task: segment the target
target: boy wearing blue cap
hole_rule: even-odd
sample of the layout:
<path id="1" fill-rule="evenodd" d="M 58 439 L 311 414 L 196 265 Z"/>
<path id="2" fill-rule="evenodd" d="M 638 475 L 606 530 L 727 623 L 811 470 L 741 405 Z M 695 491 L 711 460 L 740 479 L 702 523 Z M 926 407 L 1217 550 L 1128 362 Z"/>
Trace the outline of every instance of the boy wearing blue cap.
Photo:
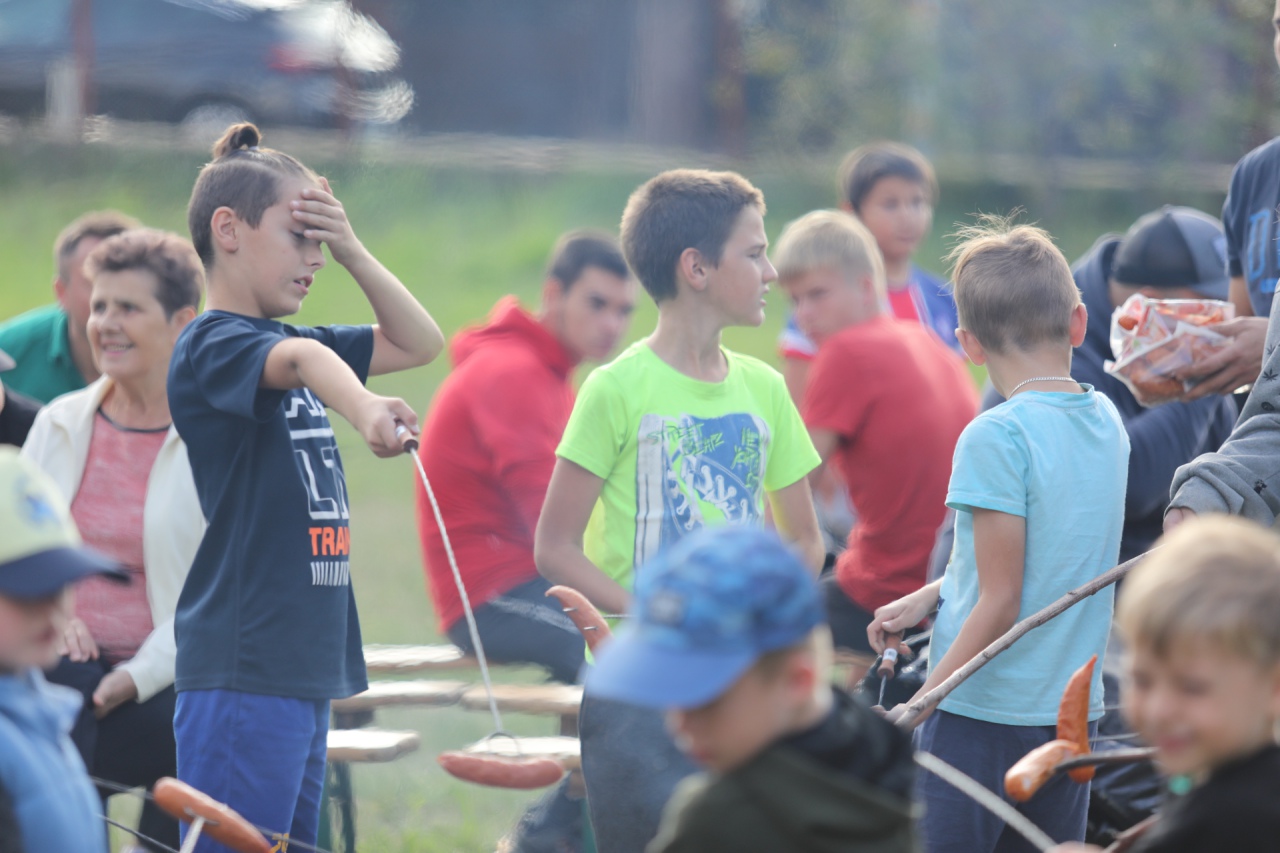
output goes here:
<path id="1" fill-rule="evenodd" d="M 910 798 L 913 768 L 908 737 L 828 681 L 831 644 L 818 585 L 795 553 L 769 530 L 720 527 L 690 535 L 650 563 L 638 574 L 629 623 L 603 651 L 587 685 L 595 696 L 666 710 L 668 724 L 681 748 L 709 771 L 684 780 L 667 805 L 658 835 L 647 848 L 648 853 L 712 850 L 759 851 L 914 851 Z"/>
<path id="2" fill-rule="evenodd" d="M 64 629 L 73 609 L 70 585 L 94 573 L 124 578 L 114 564 L 81 548 L 78 532 L 53 483 L 35 466 L 8 447 L 0 449 L 0 586 L 0 843 L 21 839 L 18 849 L 30 851 L 77 851 L 106 853 L 106 831 L 101 819 L 101 806 L 69 735 L 82 699 L 72 689 L 48 684 L 39 671 L 57 662 Z"/>

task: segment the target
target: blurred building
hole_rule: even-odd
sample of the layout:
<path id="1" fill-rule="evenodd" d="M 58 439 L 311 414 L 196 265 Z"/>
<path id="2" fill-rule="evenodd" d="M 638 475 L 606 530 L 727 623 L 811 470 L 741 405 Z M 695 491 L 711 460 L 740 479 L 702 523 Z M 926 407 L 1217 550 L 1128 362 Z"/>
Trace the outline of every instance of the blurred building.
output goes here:
<path id="1" fill-rule="evenodd" d="M 741 145 L 741 85 L 737 80 L 739 35 L 730 0 L 443 0 L 363 0 L 353 5 L 378 20 L 401 48 L 400 74 L 413 86 L 417 102 L 404 122 L 418 131 L 469 132 L 619 140 L 688 147 L 734 149 Z"/>

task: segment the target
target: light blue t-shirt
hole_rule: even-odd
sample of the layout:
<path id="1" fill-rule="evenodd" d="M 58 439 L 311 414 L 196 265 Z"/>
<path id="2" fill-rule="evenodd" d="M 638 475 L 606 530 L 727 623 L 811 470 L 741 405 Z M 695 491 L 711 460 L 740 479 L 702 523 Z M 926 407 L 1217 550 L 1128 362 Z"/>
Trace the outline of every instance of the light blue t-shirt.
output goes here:
<path id="1" fill-rule="evenodd" d="M 978 601 L 979 589 L 973 538 L 973 508 L 990 509 L 1026 519 L 1026 553 L 1019 621 L 1117 565 L 1123 524 L 1130 441 L 1113 403 L 1086 384 L 1084 393 L 1024 392 L 977 417 L 963 432 L 956 447 L 947 505 L 958 511 L 953 553 L 945 574 L 931 647 L 931 660 L 940 661 Z M 1006 725 L 1035 726 L 1055 724 L 1062 692 L 1070 675 L 1096 653 L 1100 661 L 1106 646 L 1113 610 L 1113 588 L 1107 588 L 1025 635 L 952 692 L 938 707 L 955 714 Z M 1095 667 L 1090 706 L 1090 720 L 1103 715 L 1102 666 Z"/>

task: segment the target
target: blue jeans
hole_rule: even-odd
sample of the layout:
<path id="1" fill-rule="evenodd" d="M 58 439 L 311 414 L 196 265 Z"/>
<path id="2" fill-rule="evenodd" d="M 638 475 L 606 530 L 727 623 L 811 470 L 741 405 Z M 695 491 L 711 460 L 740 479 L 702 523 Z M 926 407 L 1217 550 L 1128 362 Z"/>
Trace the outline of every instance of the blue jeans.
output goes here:
<path id="1" fill-rule="evenodd" d="M 928 717 L 915 733 L 915 748 L 935 755 L 1011 802 L 1004 792 L 1004 776 L 1009 767 L 1033 749 L 1056 738 L 1055 726 L 1013 726 L 982 721 L 938 710 Z M 924 815 L 919 825 L 925 853 L 1034 853 L 1035 848 L 1000 819 L 933 774 L 922 769 L 917 772 L 916 800 L 924 805 Z M 1057 775 L 1026 803 L 1014 805 L 1058 843 L 1084 840 L 1089 798 L 1089 785 L 1073 782 L 1064 774 Z M 1096 736 L 1096 723 L 1090 723 L 1090 737 Z"/>
<path id="2" fill-rule="evenodd" d="M 177 748 L 178 778 L 240 813 L 252 824 L 278 832 L 288 832 L 292 838 L 312 845 L 317 841 L 327 745 L 329 706 L 328 700 L 306 700 L 219 689 L 178 692 L 174 725 Z M 229 849 L 202 836 L 195 849 L 200 853 L 223 853 Z"/>

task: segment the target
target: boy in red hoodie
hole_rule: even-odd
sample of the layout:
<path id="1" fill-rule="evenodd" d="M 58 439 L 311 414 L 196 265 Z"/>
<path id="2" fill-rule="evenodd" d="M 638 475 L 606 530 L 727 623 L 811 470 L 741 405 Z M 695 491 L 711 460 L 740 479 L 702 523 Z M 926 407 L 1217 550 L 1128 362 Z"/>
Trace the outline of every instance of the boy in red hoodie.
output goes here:
<path id="1" fill-rule="evenodd" d="M 596 231 L 573 231 L 560 238 L 549 259 L 538 315 L 530 314 L 510 295 L 497 302 L 486 324 L 459 332 L 449 347 L 454 366 L 432 402 L 421 437 L 423 466 L 441 502 L 442 514 L 487 655 L 494 661 L 534 663 L 546 667 L 555 680 L 573 683 L 584 660 L 582 637 L 545 592 L 550 585 L 539 576 L 532 557 L 534 532 L 555 461 L 555 452 L 575 400 L 570 376 L 578 361 L 608 359 L 626 331 L 635 302 L 635 286 L 614 238 Z M 462 650 L 473 651 L 462 608 L 432 509 L 419 482 L 417 489 L 417 516 L 428 579 L 441 630 Z"/>

